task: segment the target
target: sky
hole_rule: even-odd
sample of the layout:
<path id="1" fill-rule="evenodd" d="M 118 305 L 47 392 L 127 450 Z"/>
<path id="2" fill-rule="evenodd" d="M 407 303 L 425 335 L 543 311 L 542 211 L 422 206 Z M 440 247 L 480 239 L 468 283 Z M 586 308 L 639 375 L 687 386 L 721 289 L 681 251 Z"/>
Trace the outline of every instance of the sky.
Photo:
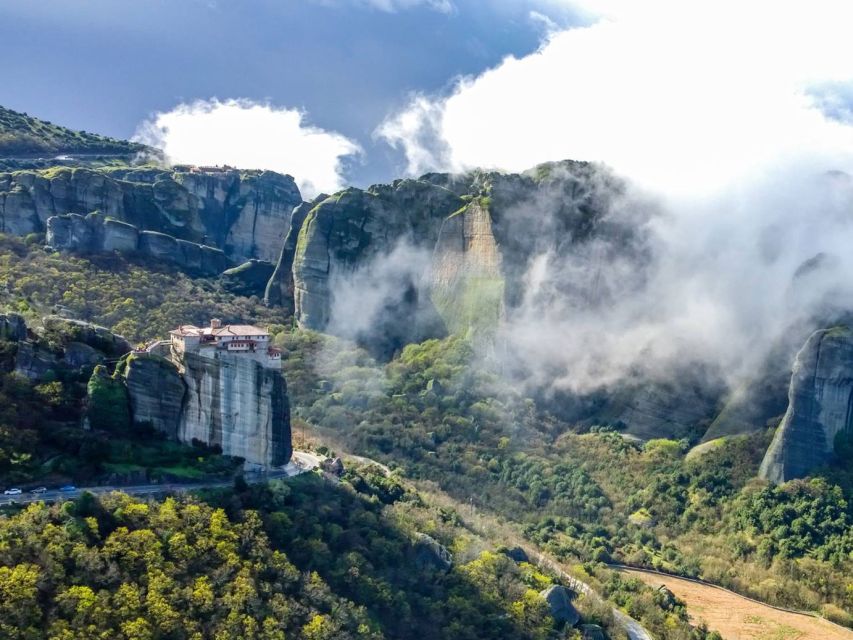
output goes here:
<path id="1" fill-rule="evenodd" d="M 385 117 L 406 104 L 413 93 L 431 94 L 445 90 L 461 75 L 478 74 L 510 55 L 523 56 L 538 48 L 550 20 L 564 24 L 578 22 L 577 11 L 552 0 L 246 0 L 231 2 L 216 0 L 43 0 L 4 0 L 0 5 L 0 55 L 7 62 L 0 88 L 0 104 L 68 126 L 122 138 L 131 137 L 158 113 L 169 113 L 198 101 L 253 102 L 284 112 L 279 143 L 291 143 L 301 130 L 292 126 L 295 111 L 301 114 L 301 125 L 312 131 L 330 131 L 349 142 L 313 138 L 324 145 L 316 166 L 320 188 L 391 180 L 405 169 L 405 158 L 373 134 Z M 345 177 L 329 182 L 328 152 L 360 150 L 341 157 Z M 304 147 L 297 146 L 288 156 L 285 168 L 306 157 Z M 250 159 L 238 150 L 231 164 Z M 223 122 L 210 122 L 221 134 Z M 288 172 L 298 177 L 299 166 Z M 264 140 L 252 144 L 257 151 Z"/>

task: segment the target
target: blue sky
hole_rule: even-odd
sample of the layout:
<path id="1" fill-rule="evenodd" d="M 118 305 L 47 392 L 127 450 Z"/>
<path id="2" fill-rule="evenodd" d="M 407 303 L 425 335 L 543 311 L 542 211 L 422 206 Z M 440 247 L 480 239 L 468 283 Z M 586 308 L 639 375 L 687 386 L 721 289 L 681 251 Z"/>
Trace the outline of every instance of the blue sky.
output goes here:
<path id="1" fill-rule="evenodd" d="M 243 0 L 233 2 L 198 0 L 6 0 L 0 4 L 0 57 L 5 61 L 0 104 L 68 126 L 128 138 L 147 116 L 198 99 L 249 99 L 306 112 L 306 123 L 342 134 L 362 147 L 365 152 L 347 164 L 347 177 L 357 185 L 396 177 L 404 164 L 399 153 L 371 135 L 386 115 L 403 107 L 412 92 L 441 93 L 459 76 L 476 74 L 499 63 L 507 55 L 523 56 L 537 49 L 544 35 L 543 21 L 530 16 L 534 10 L 565 26 L 575 20 L 569 10 L 546 0 L 531 2 L 507 0 L 452 0 L 452 7 L 423 0 Z"/>

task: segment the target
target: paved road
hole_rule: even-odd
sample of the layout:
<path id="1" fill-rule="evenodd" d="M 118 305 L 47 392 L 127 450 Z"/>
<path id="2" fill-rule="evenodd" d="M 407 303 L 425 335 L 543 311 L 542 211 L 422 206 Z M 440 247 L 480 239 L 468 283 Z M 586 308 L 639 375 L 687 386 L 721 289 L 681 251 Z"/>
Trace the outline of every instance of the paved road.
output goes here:
<path id="1" fill-rule="evenodd" d="M 74 492 L 64 492 L 54 489 L 41 494 L 34 494 L 27 492 L 17 496 L 0 496 L 0 506 L 7 506 L 11 504 L 27 504 L 40 501 L 51 502 L 79 497 L 85 491 L 96 495 L 119 491 L 136 496 L 166 493 L 177 493 L 209 488 L 221 488 L 233 486 L 233 479 L 208 482 L 151 484 L 128 486 L 102 486 L 79 487 Z M 260 482 L 270 479 L 290 477 L 313 470 L 318 466 L 323 458 L 310 452 L 294 451 L 291 462 L 280 469 L 265 473 L 247 472 L 244 476 L 247 482 Z"/>

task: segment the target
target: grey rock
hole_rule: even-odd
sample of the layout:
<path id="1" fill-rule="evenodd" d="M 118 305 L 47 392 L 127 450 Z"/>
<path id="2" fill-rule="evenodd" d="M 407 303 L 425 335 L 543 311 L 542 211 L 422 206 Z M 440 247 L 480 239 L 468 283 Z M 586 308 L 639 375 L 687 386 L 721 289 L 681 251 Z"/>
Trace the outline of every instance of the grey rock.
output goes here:
<path id="1" fill-rule="evenodd" d="M 255 295 L 259 296 L 263 295 L 275 268 L 273 264 L 269 262 L 256 260 L 250 260 L 238 266 L 224 271 L 220 277 L 223 288 L 236 295 L 247 296 Z"/>
<path id="2" fill-rule="evenodd" d="M 55 374 L 59 365 L 58 358 L 52 351 L 31 342 L 19 342 L 15 359 L 15 371 L 31 380 L 36 381 L 43 380 L 50 374 Z"/>
<path id="3" fill-rule="evenodd" d="M 181 417 L 186 389 L 186 385 L 174 364 L 164 358 L 154 355 L 133 353 L 129 356 L 122 372 L 129 393 L 132 421 L 135 426 L 149 426 L 173 439 L 178 438 Z"/>
<path id="4" fill-rule="evenodd" d="M 21 315 L 14 313 L 7 313 L 5 314 L 0 314 L 0 340 L 4 340 L 13 342 L 22 341 L 27 339 L 27 328 L 25 320 Z"/>
<path id="5" fill-rule="evenodd" d="M 285 241 L 274 270 L 266 286 L 264 297 L 265 304 L 270 305 L 283 306 L 287 312 L 291 314 L 295 313 L 293 266 L 298 237 L 304 222 L 310 211 L 318 204 L 329 197 L 327 194 L 321 194 L 311 202 L 303 202 L 292 210 L 289 229 Z"/>
<path id="6" fill-rule="evenodd" d="M 421 533 L 416 533 L 416 537 L 414 545 L 414 559 L 417 566 L 421 568 L 432 568 L 447 572 L 452 566 L 453 560 L 452 554 L 442 545 L 431 536 Z"/>
<path id="7" fill-rule="evenodd" d="M 189 443 L 195 439 L 208 445 L 221 447 L 224 454 L 245 459 L 248 463 L 263 466 L 279 466 L 287 463 L 291 455 L 290 409 L 285 380 L 280 370 L 267 368 L 255 361 L 242 355 L 217 352 L 206 357 L 192 352 L 184 354 L 179 362 L 187 389 L 177 436 L 181 441 Z"/>
<path id="8" fill-rule="evenodd" d="M 122 336 L 113 333 L 107 328 L 83 321 L 52 315 L 43 318 L 44 336 L 53 343 L 63 347 L 74 342 L 85 344 L 111 357 L 119 357 L 131 351 L 131 344 Z"/>
<path id="9" fill-rule="evenodd" d="M 584 624 L 579 627 L 581 634 L 581 640 L 607 640 L 604 630 L 599 625 L 593 624 Z"/>
<path id="10" fill-rule="evenodd" d="M 816 331 L 807 341 L 796 357 L 791 378 L 787 411 L 761 464 L 759 475 L 772 482 L 779 483 L 806 476 L 815 469 L 830 462 L 834 458 L 835 438 L 841 433 L 853 439 L 853 331 L 845 327 Z"/>
<path id="11" fill-rule="evenodd" d="M 0 231 L 20 235 L 46 230 L 48 218 L 71 213 L 81 214 L 97 210 L 110 217 L 142 230 L 160 232 L 198 244 L 214 245 L 226 251 L 230 260 L 260 259 L 272 261 L 277 258 L 289 226 L 290 211 L 302 201 L 293 178 L 267 171 L 246 171 L 177 167 L 173 169 L 53 167 L 45 170 L 30 170 L 0 174 Z M 122 252 L 133 239 L 123 235 L 130 230 L 123 228 L 107 233 L 106 246 Z"/>
<path id="12" fill-rule="evenodd" d="M 571 603 L 571 593 L 567 588 L 560 585 L 553 585 L 540 592 L 540 596 L 548 603 L 550 613 L 554 620 L 559 624 L 565 624 L 571 627 L 578 623 L 580 619 L 580 615 Z"/>
<path id="13" fill-rule="evenodd" d="M 89 345 L 81 342 L 70 342 L 65 347 L 64 354 L 62 360 L 64 365 L 73 369 L 80 369 L 97 365 L 103 363 L 104 359 L 103 353 Z"/>
<path id="14" fill-rule="evenodd" d="M 515 562 L 520 563 L 524 562 L 525 563 L 529 562 L 529 558 L 526 552 L 523 548 L 519 547 L 514 547 L 504 551 L 504 554 Z"/>
<path id="15" fill-rule="evenodd" d="M 320 465 L 321 470 L 339 477 L 343 475 L 344 471 L 344 466 L 341 458 L 337 457 L 333 459 L 328 458 L 323 460 Z"/>

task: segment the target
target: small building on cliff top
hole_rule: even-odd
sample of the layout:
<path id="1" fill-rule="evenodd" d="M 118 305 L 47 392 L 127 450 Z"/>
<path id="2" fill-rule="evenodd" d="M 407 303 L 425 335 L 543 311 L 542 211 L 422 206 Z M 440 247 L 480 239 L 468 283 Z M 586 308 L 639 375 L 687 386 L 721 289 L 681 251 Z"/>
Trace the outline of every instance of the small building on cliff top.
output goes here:
<path id="1" fill-rule="evenodd" d="M 281 350 L 271 346 L 269 332 L 252 325 L 223 325 L 219 319 L 212 319 L 208 327 L 200 328 L 193 325 L 182 325 L 170 332 L 173 353 L 180 358 L 187 353 L 194 353 L 204 356 L 213 356 L 218 352 L 222 352 L 245 355 L 267 368 L 281 368 Z"/>
<path id="2" fill-rule="evenodd" d="M 250 468 L 267 468 L 285 465 L 291 457 L 290 410 L 285 379 L 281 371 L 282 357 L 281 351 L 271 346 L 269 332 L 252 325 L 224 325 L 215 318 L 207 327 L 183 325 L 170 332 L 170 339 L 152 345 L 150 355 L 164 354 L 165 359 L 174 365 L 175 375 L 180 377 L 181 398 L 175 400 L 180 407 L 178 423 L 169 429 L 181 442 L 202 442 L 210 446 L 219 446 L 226 455 L 242 457 Z M 162 397 L 156 401 L 162 405 Z"/>

